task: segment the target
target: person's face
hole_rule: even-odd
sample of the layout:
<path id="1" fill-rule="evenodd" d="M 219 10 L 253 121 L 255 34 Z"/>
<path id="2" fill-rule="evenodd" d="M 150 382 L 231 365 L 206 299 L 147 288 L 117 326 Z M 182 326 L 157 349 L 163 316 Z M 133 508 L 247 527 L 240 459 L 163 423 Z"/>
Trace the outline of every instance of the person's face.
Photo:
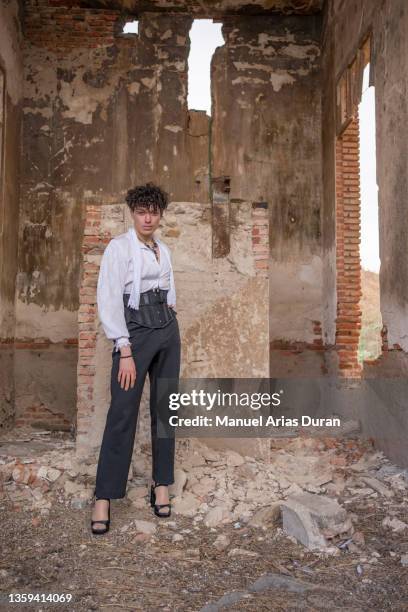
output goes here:
<path id="1" fill-rule="evenodd" d="M 144 238 L 148 238 L 152 235 L 159 225 L 161 218 L 161 214 L 159 208 L 156 213 L 153 211 L 153 207 L 146 208 L 146 207 L 137 206 L 132 213 L 134 224 L 135 229 L 139 235 L 143 236 Z"/>

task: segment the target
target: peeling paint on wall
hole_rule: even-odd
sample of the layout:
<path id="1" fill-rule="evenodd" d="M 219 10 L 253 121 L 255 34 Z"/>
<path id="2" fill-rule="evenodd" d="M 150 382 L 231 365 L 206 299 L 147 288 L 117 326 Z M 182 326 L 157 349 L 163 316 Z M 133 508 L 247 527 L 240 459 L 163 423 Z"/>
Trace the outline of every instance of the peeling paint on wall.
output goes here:
<path id="1" fill-rule="evenodd" d="M 294 83 L 296 79 L 291 75 L 287 72 L 288 73 L 282 72 L 277 72 L 270 75 L 270 80 L 274 91 L 278 93 L 284 85 L 289 85 Z"/>

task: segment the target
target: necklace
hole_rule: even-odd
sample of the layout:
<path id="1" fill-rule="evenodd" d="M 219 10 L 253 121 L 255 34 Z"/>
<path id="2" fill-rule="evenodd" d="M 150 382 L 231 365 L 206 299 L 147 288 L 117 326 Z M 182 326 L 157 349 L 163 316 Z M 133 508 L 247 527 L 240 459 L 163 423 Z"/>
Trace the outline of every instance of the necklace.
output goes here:
<path id="1" fill-rule="evenodd" d="M 159 263 L 159 248 L 157 243 L 153 237 L 152 238 L 152 244 L 150 244 L 146 241 L 141 238 L 137 232 L 137 234 L 138 239 L 150 250 L 153 251 L 154 254 L 157 262 Z"/>
<path id="2" fill-rule="evenodd" d="M 159 261 L 159 248 L 157 243 L 153 238 L 152 240 L 153 244 L 150 244 L 142 240 L 142 241 L 154 254 L 157 261 L 158 263 Z"/>

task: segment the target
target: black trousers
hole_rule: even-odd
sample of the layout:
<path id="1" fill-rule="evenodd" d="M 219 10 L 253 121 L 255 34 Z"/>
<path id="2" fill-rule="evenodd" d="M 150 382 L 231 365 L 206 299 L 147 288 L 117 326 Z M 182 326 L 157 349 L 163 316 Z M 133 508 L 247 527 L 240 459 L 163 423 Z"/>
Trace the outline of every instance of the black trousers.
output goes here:
<path id="1" fill-rule="evenodd" d="M 174 483 L 174 455 L 175 445 L 174 434 L 169 436 L 168 417 L 173 413 L 168 408 L 168 401 L 163 402 L 159 395 L 163 386 L 159 382 L 160 378 L 171 379 L 178 382 L 180 367 L 180 336 L 177 318 L 175 316 L 169 324 L 161 328 L 151 328 L 133 325 L 129 329 L 131 346 L 136 368 L 136 379 L 134 387 L 124 391 L 118 381 L 120 351 L 112 351 L 111 390 L 111 402 L 108 412 L 100 450 L 96 476 L 95 495 L 101 498 L 117 499 L 125 497 L 129 471 L 133 450 L 140 402 L 147 373 L 150 381 L 150 403 L 152 454 L 152 478 L 156 483 L 169 484 Z M 159 437 L 156 426 L 165 420 L 168 429 L 159 428 Z M 166 431 L 166 435 L 161 436 L 160 431 Z"/>

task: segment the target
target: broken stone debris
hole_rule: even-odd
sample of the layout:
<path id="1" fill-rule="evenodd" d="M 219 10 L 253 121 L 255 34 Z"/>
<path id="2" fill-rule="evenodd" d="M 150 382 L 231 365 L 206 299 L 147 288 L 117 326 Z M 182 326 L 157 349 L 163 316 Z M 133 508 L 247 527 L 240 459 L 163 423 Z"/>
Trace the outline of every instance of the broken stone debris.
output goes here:
<path id="1" fill-rule="evenodd" d="M 214 542 L 214 546 L 218 551 L 222 551 L 224 550 L 230 545 L 231 541 L 229 537 L 225 534 L 221 534 L 219 535 L 218 535 Z"/>
<path id="2" fill-rule="evenodd" d="M 305 492 L 291 497 L 281 504 L 283 528 L 286 533 L 296 538 L 296 540 L 311 550 L 325 548 L 329 544 L 328 540 L 345 533 L 352 533 L 353 527 L 345 509 L 340 506 L 335 500 L 325 497 Z"/>
<path id="3" fill-rule="evenodd" d="M 150 535 L 151 534 L 155 533 L 157 529 L 157 525 L 155 523 L 147 521 L 141 520 L 135 520 L 133 523 L 136 530 L 138 532 Z"/>
<path id="4" fill-rule="evenodd" d="M 394 532 L 399 532 L 408 529 L 408 524 L 402 521 L 395 517 L 391 518 L 392 517 L 386 516 L 382 522 L 382 526 L 391 528 Z"/>
<path id="5" fill-rule="evenodd" d="M 229 550 L 228 555 L 228 557 L 256 557 L 260 555 L 256 551 L 252 551 L 237 547 L 238 548 L 233 548 Z"/>
<path id="6" fill-rule="evenodd" d="M 404 567 L 408 567 L 408 554 L 403 554 L 400 559 L 401 565 Z"/>
<path id="7" fill-rule="evenodd" d="M 255 512 L 251 518 L 248 523 L 250 526 L 257 527 L 262 527 L 266 528 L 280 521 L 281 515 L 281 506 L 279 502 L 275 502 L 269 506 L 262 508 Z"/>
<path id="8" fill-rule="evenodd" d="M 177 450 L 175 482 L 170 488 L 174 515 L 193 517 L 195 525 L 200 521 L 209 529 L 216 530 L 229 523 L 265 530 L 276 528 L 282 521 L 286 533 L 309 548 L 317 547 L 327 551 L 333 550 L 333 538 L 342 536 L 344 542 L 352 533 L 353 527 L 345 506 L 352 501 L 376 496 L 376 503 L 391 504 L 394 492 L 408 489 L 406 471 L 391 465 L 380 453 L 367 452 L 348 455 L 348 447 L 340 441 L 300 438 L 273 441 L 272 461 L 267 462 L 229 450 L 214 450 L 195 440 Z M 55 500 L 79 508 L 85 508 L 92 498 L 95 480 L 97 456 L 92 456 L 82 459 L 76 456 L 74 443 L 54 439 L 47 451 L 35 456 L 29 456 L 29 441 L 41 436 L 45 439 L 47 432 L 29 432 L 26 437 L 22 454 L 15 453 L 15 440 L 4 440 L 0 460 L 0 490 L 16 504 L 38 510 L 42 514 L 47 514 Z M 151 457 L 143 450 L 134 457 L 129 475 L 127 497 L 138 510 L 147 507 Z M 382 525 L 397 532 L 406 528 L 406 524 L 395 517 L 388 517 Z M 216 538 L 213 546 L 218 550 L 226 550 L 231 543 Z M 348 548 L 364 544 L 364 535 L 360 541 L 355 535 Z M 336 497 L 341 494 L 343 506 L 337 504 Z"/>
<path id="9" fill-rule="evenodd" d="M 247 590 L 235 591 L 226 594 L 214 602 L 206 605 L 200 609 L 200 612 L 219 612 L 237 603 L 252 593 L 260 593 L 272 589 L 279 589 L 290 592 L 303 594 L 307 592 L 317 590 L 318 586 L 297 579 L 292 577 L 273 573 L 269 573 L 261 576 L 248 586 Z"/>

